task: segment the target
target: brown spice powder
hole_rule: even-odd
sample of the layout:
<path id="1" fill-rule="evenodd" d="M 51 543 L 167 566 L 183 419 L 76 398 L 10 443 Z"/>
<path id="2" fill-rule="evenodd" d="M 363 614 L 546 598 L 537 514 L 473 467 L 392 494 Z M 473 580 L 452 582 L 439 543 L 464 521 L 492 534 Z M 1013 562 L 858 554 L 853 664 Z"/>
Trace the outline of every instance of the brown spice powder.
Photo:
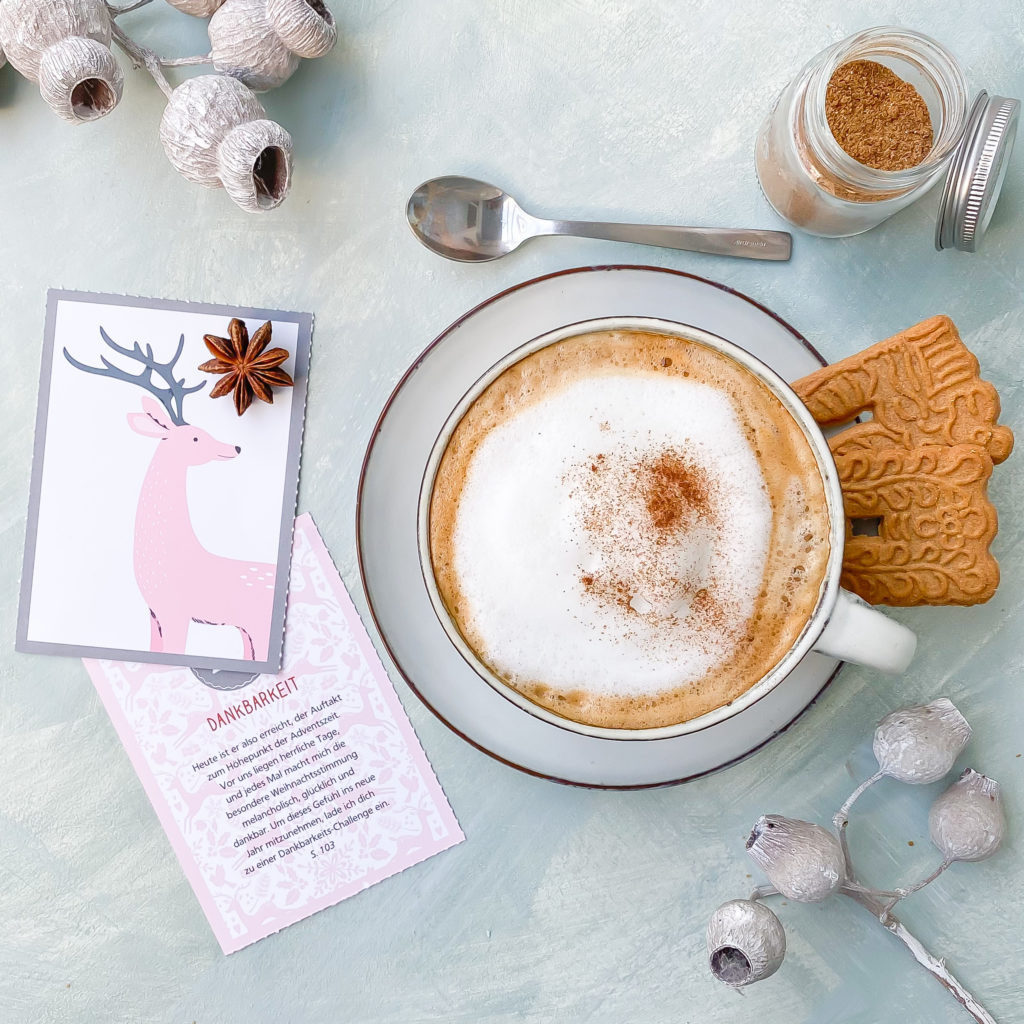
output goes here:
<path id="1" fill-rule="evenodd" d="M 860 163 L 876 169 L 889 171 L 906 170 L 923 162 L 933 146 L 933 128 L 926 104 L 918 91 L 888 68 L 875 61 L 857 60 L 842 65 L 833 73 L 826 90 L 826 117 L 831 132 L 843 150 Z"/>
<path id="2" fill-rule="evenodd" d="M 644 462 L 639 467 L 642 472 L 644 501 L 654 527 L 660 531 L 673 531 L 695 512 L 704 515 L 710 514 L 709 487 L 706 473 L 688 463 L 675 451 L 667 450 L 655 458 Z"/>
<path id="3" fill-rule="evenodd" d="M 600 566 L 592 569 L 581 566 L 579 580 L 587 594 L 606 607 L 618 607 L 624 615 L 642 617 L 649 625 L 668 626 L 675 623 L 680 604 L 694 591 L 694 581 L 680 577 L 676 544 L 697 525 L 713 526 L 715 520 L 713 486 L 705 470 L 672 447 L 647 454 L 621 452 L 596 454 L 579 465 L 577 478 L 583 509 L 582 524 L 594 549 L 600 556 Z M 724 613 L 706 590 L 697 602 L 701 629 L 718 622 Z"/>

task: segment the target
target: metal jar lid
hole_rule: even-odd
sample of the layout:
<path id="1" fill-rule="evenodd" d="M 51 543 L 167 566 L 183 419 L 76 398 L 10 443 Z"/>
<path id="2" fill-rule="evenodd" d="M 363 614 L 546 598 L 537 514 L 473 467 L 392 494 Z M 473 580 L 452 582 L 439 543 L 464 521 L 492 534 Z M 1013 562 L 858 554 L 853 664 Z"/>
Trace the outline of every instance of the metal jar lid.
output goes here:
<path id="1" fill-rule="evenodd" d="M 963 136 L 951 158 L 940 203 L 934 244 L 937 250 L 953 248 L 966 252 L 976 251 L 994 210 L 1013 146 L 1021 104 L 1017 99 L 988 95 L 983 89 L 975 100 L 967 119 Z"/>

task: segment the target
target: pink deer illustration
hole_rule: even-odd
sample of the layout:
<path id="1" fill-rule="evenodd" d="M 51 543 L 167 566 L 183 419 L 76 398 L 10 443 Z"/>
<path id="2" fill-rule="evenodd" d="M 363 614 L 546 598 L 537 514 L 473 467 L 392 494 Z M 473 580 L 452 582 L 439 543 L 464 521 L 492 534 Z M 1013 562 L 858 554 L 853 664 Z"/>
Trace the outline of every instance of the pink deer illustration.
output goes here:
<path id="1" fill-rule="evenodd" d="M 100 355 L 101 368 L 83 364 L 64 349 L 66 360 L 80 370 L 137 385 L 154 397 L 143 397 L 141 412 L 128 413 L 128 423 L 133 431 L 158 443 L 142 484 L 135 520 L 134 569 L 138 587 L 150 610 L 152 652 L 185 653 L 190 622 L 234 626 L 241 635 L 245 660 L 263 660 L 267 658 L 276 572 L 275 565 L 222 557 L 209 552 L 195 535 L 188 506 L 186 479 L 189 467 L 237 458 L 241 448 L 218 441 L 207 432 L 184 421 L 183 398 L 205 386 L 205 382 L 189 387 L 174 375 L 174 366 L 185 347 L 183 334 L 172 358 L 164 364 L 155 359 L 151 345 L 124 347 L 113 341 L 101 326 L 101 338 L 113 351 L 142 365 L 140 372 L 134 375 Z M 153 375 L 168 386 L 161 388 Z"/>

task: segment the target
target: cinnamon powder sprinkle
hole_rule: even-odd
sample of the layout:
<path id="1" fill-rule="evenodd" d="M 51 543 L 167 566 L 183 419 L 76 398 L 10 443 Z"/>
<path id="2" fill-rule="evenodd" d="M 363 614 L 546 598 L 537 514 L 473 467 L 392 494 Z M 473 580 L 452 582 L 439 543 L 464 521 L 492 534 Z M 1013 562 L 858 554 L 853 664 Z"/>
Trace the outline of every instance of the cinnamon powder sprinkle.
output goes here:
<path id="1" fill-rule="evenodd" d="M 933 146 L 933 129 L 926 103 L 916 89 L 882 64 L 867 60 L 856 60 L 840 66 L 832 75 L 826 90 L 826 118 L 833 136 L 844 151 L 860 163 L 876 169 L 889 171 L 906 170 L 923 162 Z"/>
<path id="2" fill-rule="evenodd" d="M 716 529 L 714 486 L 706 471 L 675 448 L 667 447 L 649 454 L 631 453 L 595 454 L 580 464 L 577 479 L 582 507 L 582 524 L 600 561 L 600 568 L 580 567 L 579 580 L 587 594 L 606 607 L 618 607 L 625 615 L 644 617 L 651 625 L 672 623 L 683 604 L 688 606 L 695 589 L 694 581 L 679 576 L 677 546 L 681 538 L 697 527 Z M 705 627 L 720 620 L 725 612 L 705 588 L 696 598 L 695 615 Z"/>
<path id="3" fill-rule="evenodd" d="M 668 450 L 642 466 L 644 501 L 653 526 L 660 531 L 672 531 L 695 513 L 706 515 L 710 512 L 708 479 L 703 471 L 689 464 L 676 452 Z"/>

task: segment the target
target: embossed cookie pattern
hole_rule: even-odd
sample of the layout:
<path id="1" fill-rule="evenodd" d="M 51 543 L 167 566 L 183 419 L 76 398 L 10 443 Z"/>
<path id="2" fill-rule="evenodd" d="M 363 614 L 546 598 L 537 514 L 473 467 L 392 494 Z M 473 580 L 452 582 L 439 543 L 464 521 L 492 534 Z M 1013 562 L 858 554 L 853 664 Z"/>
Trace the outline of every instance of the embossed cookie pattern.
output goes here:
<path id="1" fill-rule="evenodd" d="M 842 584 L 872 604 L 902 605 L 973 605 L 990 599 L 999 583 L 999 568 L 989 549 L 998 528 L 996 511 L 986 495 L 993 464 L 1005 461 L 1013 447 L 1013 432 L 997 422 L 1000 410 L 998 394 L 990 383 L 981 379 L 978 361 L 963 343 L 950 318 L 939 315 L 796 382 L 793 386 L 822 427 L 838 426 L 868 412 L 872 418 L 847 426 L 829 439 L 840 475 L 848 520 Z"/>

